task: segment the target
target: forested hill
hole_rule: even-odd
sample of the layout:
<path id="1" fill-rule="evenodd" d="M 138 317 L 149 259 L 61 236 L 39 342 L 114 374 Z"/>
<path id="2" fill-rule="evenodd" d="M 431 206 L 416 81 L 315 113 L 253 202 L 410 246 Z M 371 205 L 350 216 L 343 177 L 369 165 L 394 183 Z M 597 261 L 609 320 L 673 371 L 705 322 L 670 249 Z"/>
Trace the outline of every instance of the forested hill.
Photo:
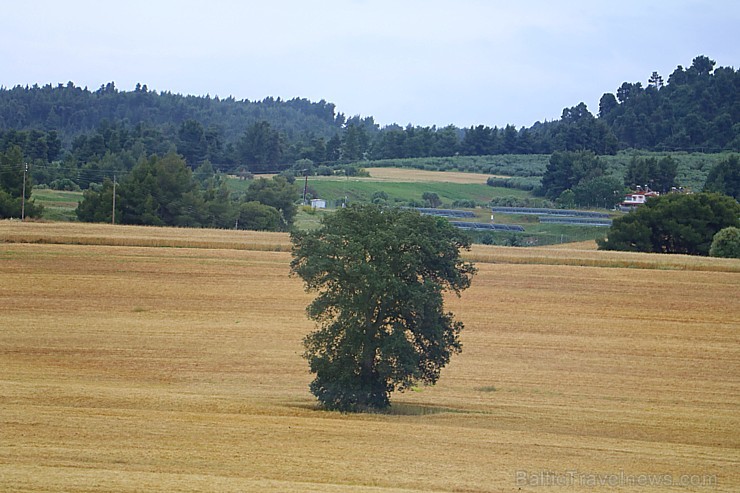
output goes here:
<path id="1" fill-rule="evenodd" d="M 680 64 L 666 80 L 655 71 L 650 77 L 646 88 L 639 82 L 631 83 L 625 82 L 617 89 L 616 94 L 608 93 L 602 96 L 599 107 L 599 117 L 606 122 L 620 143 L 620 147 L 659 150 L 680 150 L 714 152 L 724 150 L 740 150 L 740 72 L 730 67 L 715 67 L 715 62 L 704 56 L 697 56 L 689 68 L 685 70 Z"/>
<path id="2" fill-rule="evenodd" d="M 715 152 L 725 150 L 740 151 L 740 73 L 731 67 L 717 67 L 707 56 L 697 56 L 686 70 L 680 65 L 666 79 L 654 72 L 646 82 L 626 82 L 601 98 L 597 114 L 593 114 L 583 102 L 563 110 L 561 119 L 528 127 L 475 125 L 469 128 L 402 126 L 393 124 L 380 129 L 372 117 L 346 117 L 327 101 L 313 102 L 303 99 L 253 101 L 190 96 L 148 90 L 139 84 L 133 91 L 119 91 L 111 81 L 94 91 L 71 84 L 0 88 L 0 153 L 17 144 L 28 161 L 64 161 L 67 168 L 127 169 L 143 155 L 163 155 L 174 148 L 193 168 L 206 161 L 226 172 L 242 166 L 256 172 L 362 160 L 464 155 L 519 154 L 548 154 L 558 150 L 590 150 L 597 154 L 613 154 L 622 149 Z"/>
<path id="3" fill-rule="evenodd" d="M 0 88 L 0 129 L 18 129 L 55 130 L 65 143 L 69 143 L 75 136 L 96 130 L 104 122 L 110 123 L 124 122 L 132 127 L 141 124 L 148 127 L 179 126 L 187 120 L 196 120 L 205 128 L 217 128 L 226 140 L 234 141 L 245 131 L 246 126 L 266 120 L 276 129 L 290 136 L 309 131 L 317 136 L 332 137 L 345 122 L 343 114 L 335 114 L 335 105 L 325 101 L 315 102 L 297 98 L 285 101 L 269 97 L 261 101 L 236 100 L 232 97 L 227 98 L 188 96 L 166 92 L 149 91 L 146 85 L 138 84 L 133 91 L 119 91 L 111 81 L 94 91 L 76 86 L 69 82 L 65 84 L 26 87 Z"/>

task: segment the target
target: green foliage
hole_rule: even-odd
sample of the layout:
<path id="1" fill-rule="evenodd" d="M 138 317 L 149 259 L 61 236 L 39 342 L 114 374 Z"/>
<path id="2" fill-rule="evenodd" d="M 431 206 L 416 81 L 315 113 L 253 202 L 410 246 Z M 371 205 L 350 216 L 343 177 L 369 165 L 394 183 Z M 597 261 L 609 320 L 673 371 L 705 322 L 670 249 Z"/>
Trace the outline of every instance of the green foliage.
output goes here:
<path id="1" fill-rule="evenodd" d="M 528 155 L 500 155 L 435 157 L 407 159 L 395 159 L 373 160 L 364 162 L 362 166 L 371 167 L 390 167 L 409 168 L 433 171 L 451 171 L 474 172 L 495 175 L 501 175 L 523 177 L 539 177 L 544 173 L 550 155 L 534 154 Z"/>
<path id="2" fill-rule="evenodd" d="M 341 160 L 346 162 L 357 161 L 365 158 L 370 144 L 370 138 L 364 126 L 353 124 L 348 124 L 343 134 L 340 152 Z"/>
<path id="3" fill-rule="evenodd" d="M 21 148 L 16 145 L 12 145 L 4 152 L 0 152 L 0 219 L 7 218 L 35 217 L 39 217 L 44 209 L 40 205 L 36 205 L 31 197 L 33 185 L 31 173 L 24 173 L 25 165 Z"/>
<path id="4" fill-rule="evenodd" d="M 143 160 L 177 151 L 192 170 L 208 162 L 214 173 L 247 173 L 247 169 L 266 172 L 309 169 L 309 173 L 361 175 L 363 166 L 406 166 L 420 169 L 469 171 L 509 177 L 493 179 L 490 185 L 534 192 L 555 200 L 566 189 L 577 190 L 580 183 L 598 176 L 578 176 L 578 169 L 545 172 L 550 153 L 591 151 L 609 166 L 600 174 L 624 176 L 626 185 L 646 185 L 663 192 L 678 184 L 690 190 L 701 190 L 716 159 L 708 154 L 687 154 L 683 151 L 740 151 L 740 124 L 737 118 L 737 91 L 740 72 L 730 67 L 715 67 L 714 60 L 698 55 L 687 70 L 679 65 L 666 81 L 654 71 L 647 84 L 626 82 L 600 99 L 598 119 L 581 103 L 564 109 L 559 120 L 534 124 L 531 128 L 472 126 L 468 128 L 377 125 L 371 117 L 344 117 L 331 103 L 267 98 L 262 101 L 241 101 L 153 92 L 139 84 L 134 91 L 121 91 L 111 82 L 94 91 L 72 85 L 0 88 L 0 154 L 17 145 L 24 161 L 32 164 L 32 176 L 36 183 L 74 188 L 68 181 L 84 189 L 107 178 L 122 177 Z M 734 161 L 729 167 L 716 170 L 707 183 L 706 191 L 721 191 L 737 198 L 737 165 Z M 648 156 L 633 165 L 614 152 L 618 150 L 663 151 L 663 156 Z M 393 201 L 421 203 L 420 197 L 392 197 Z M 198 176 L 202 188 L 219 187 Z M 470 198 L 448 197 L 435 190 L 445 202 Z M 196 196 L 183 197 L 192 207 L 197 206 Z M 195 223 L 207 223 L 209 219 L 201 216 Z M 664 160 L 669 151 L 674 162 Z M 475 197 L 480 204 L 490 200 Z"/>
<path id="5" fill-rule="evenodd" d="M 704 188 L 704 192 L 716 192 L 724 194 L 740 200 L 740 160 L 737 155 L 731 155 L 725 160 L 719 163 L 710 170 Z"/>
<path id="6" fill-rule="evenodd" d="M 139 126 L 144 132 L 156 132 L 164 137 L 173 138 L 159 154 L 165 154 L 170 143 L 178 141 L 198 143 L 201 139 L 199 130 L 189 136 L 186 130 L 180 138 L 178 127 L 167 129 L 170 125 L 191 120 L 201 124 L 208 151 L 208 158 L 215 163 L 222 162 L 214 152 L 219 147 L 213 132 L 226 142 L 235 143 L 249 125 L 266 120 L 281 133 L 300 135 L 311 133 L 317 138 L 329 138 L 339 130 L 345 121 L 344 116 L 336 114 L 334 104 L 324 101 L 314 102 L 298 98 L 284 100 L 268 97 L 261 101 L 236 100 L 232 97 L 226 98 L 197 97 L 149 90 L 145 84 L 132 91 L 121 91 L 111 82 L 94 91 L 77 87 L 71 82 L 65 85 L 21 86 L 0 89 L 0 120 L 5 128 L 52 128 L 57 130 L 62 141 L 67 143 L 106 122 L 115 127 L 125 120 L 131 123 L 127 132 L 138 133 Z M 114 139 L 125 147 L 128 135 L 120 135 Z"/>
<path id="7" fill-rule="evenodd" d="M 736 258 L 740 258 L 740 228 L 736 227 L 728 227 L 721 230 L 715 234 L 710 248 L 709 255 L 713 257 Z"/>
<path id="8" fill-rule="evenodd" d="M 0 190 L 4 190 L 11 197 L 15 199 L 21 197 L 23 192 L 24 166 L 23 158 L 21 150 L 19 146 L 13 146 L 9 149 L 0 155 Z"/>
<path id="9" fill-rule="evenodd" d="M 546 199 L 535 197 L 525 196 L 521 197 L 508 195 L 502 195 L 491 199 L 488 205 L 492 206 L 511 207 L 539 207 L 550 208 L 554 206 L 553 202 Z"/>
<path id="10" fill-rule="evenodd" d="M 714 235 L 723 228 L 739 225 L 740 204 L 732 198 L 717 193 L 702 193 L 700 194 L 670 194 L 651 199 L 635 211 L 615 220 L 609 230 L 607 238 L 598 242 L 600 249 L 664 253 L 677 253 L 697 255 L 708 255 Z"/>
<path id="11" fill-rule="evenodd" d="M 106 179 L 98 190 L 92 188 L 83 192 L 83 199 L 78 205 L 75 211 L 77 217 L 80 221 L 87 222 L 112 222 L 113 204 L 113 181 Z M 120 207 L 117 213 L 120 214 Z"/>
<path id="12" fill-rule="evenodd" d="M 489 177 L 486 182 L 488 186 L 495 187 L 512 188 L 527 191 L 532 191 L 538 189 L 541 185 L 541 177 L 511 177 L 507 178 L 499 177 Z"/>
<path id="13" fill-rule="evenodd" d="M 261 179 L 252 182 L 240 200 L 234 198 L 223 180 L 207 173 L 208 163 L 203 163 L 194 174 L 182 158 L 172 152 L 163 158 L 153 157 L 141 160 L 120 183 L 116 190 L 116 221 L 125 224 L 161 225 L 176 226 L 231 228 L 265 230 L 287 230 L 295 217 L 297 192 L 295 185 L 291 184 L 283 177 L 278 176 L 271 180 Z M 91 222 L 110 222 L 112 218 L 113 196 L 113 182 L 106 179 L 101 187 L 92 187 L 84 192 L 82 200 L 75 211 L 79 220 Z"/>
<path id="14" fill-rule="evenodd" d="M 307 309 L 308 316 L 317 322 L 319 329 L 305 337 L 305 356 L 315 377 L 309 388 L 325 408 L 346 411 L 387 408 L 392 391 L 410 389 L 418 383 L 434 384 L 452 355 L 462 350 L 458 336 L 464 325 L 443 310 L 443 293 L 448 290 L 458 294 L 469 286 L 476 268 L 461 259 L 459 250 L 469 248 L 469 238 L 443 219 L 421 215 L 414 211 L 382 208 L 374 205 L 348 207 L 324 218 L 320 228 L 311 232 L 294 232 L 291 236 L 293 244 L 291 270 L 303 280 L 308 291 L 319 293 Z"/>
<path id="15" fill-rule="evenodd" d="M 318 167 L 316 171 L 316 175 L 321 176 L 329 176 L 333 175 L 333 170 L 331 167 L 324 165 Z"/>
<path id="16" fill-rule="evenodd" d="M 63 178 L 54 180 L 49 183 L 49 188 L 54 190 L 65 191 L 80 191 L 80 187 L 76 183 L 71 180 L 67 178 Z"/>
<path id="17" fill-rule="evenodd" d="M 47 132 L 41 131 L 35 129 L 22 131 L 11 128 L 7 130 L 0 130 L 0 153 L 6 152 L 12 147 L 17 146 L 21 149 L 21 153 L 28 161 L 36 163 L 41 162 L 43 163 L 52 161 L 58 158 L 62 149 L 62 143 L 58 136 L 57 132 L 53 130 Z"/>
<path id="18" fill-rule="evenodd" d="M 577 106 L 564 109 L 560 121 L 552 130 L 551 145 L 553 150 L 576 151 L 589 151 L 599 154 L 615 154 L 618 147 L 618 140 L 603 120 L 597 120 L 588 110 L 585 104 L 581 102 Z"/>
<path id="19" fill-rule="evenodd" d="M 644 159 L 640 159 L 635 156 L 632 159 L 627 169 L 624 180 L 624 185 L 634 190 L 637 186 L 646 186 L 653 190 L 663 193 L 669 192 L 672 188 L 676 186 L 676 179 L 678 167 L 677 161 L 670 156 L 665 157 L 659 160 L 653 157 Z"/>
<path id="20" fill-rule="evenodd" d="M 661 76 L 654 72 L 647 88 L 640 83 L 623 83 L 616 92 L 616 101 L 613 95 L 604 94 L 600 103 L 600 116 L 610 128 L 619 141 L 620 148 L 698 151 L 740 150 L 736 114 L 737 91 L 740 72 L 730 67 L 714 68 L 715 62 L 704 56 L 697 56 L 688 69 L 678 66 L 664 86 Z"/>
<path id="21" fill-rule="evenodd" d="M 244 196 L 244 201 L 254 201 L 275 208 L 282 216 L 284 229 L 287 229 L 293 223 L 297 210 L 296 200 L 298 199 L 298 188 L 295 184 L 291 183 L 283 176 L 276 176 L 269 180 L 264 178 L 259 178 L 251 182 Z"/>
<path id="22" fill-rule="evenodd" d="M 208 144 L 206 140 L 205 130 L 200 122 L 192 119 L 188 119 L 182 123 L 178 131 L 177 142 L 177 151 L 185 160 L 189 166 L 194 167 L 205 161 L 208 155 Z"/>
<path id="23" fill-rule="evenodd" d="M 556 200 L 556 203 L 559 208 L 566 209 L 573 209 L 576 205 L 576 195 L 573 190 L 569 189 L 565 189 L 559 196 Z"/>
<path id="24" fill-rule="evenodd" d="M 381 190 L 382 191 L 377 191 L 373 193 L 372 198 L 372 203 L 375 204 L 386 204 L 389 198 L 387 193 Z"/>
<path id="25" fill-rule="evenodd" d="M 404 128 L 394 124 L 380 131 L 371 146 L 370 153 L 370 159 L 387 159 L 420 158 L 432 156 L 453 156 L 459 151 L 461 131 L 452 125 L 439 129 L 432 127 L 414 127 L 410 125 Z"/>
<path id="26" fill-rule="evenodd" d="M 370 116 L 345 118 L 331 103 L 269 97 L 259 101 L 197 97 L 151 91 L 139 84 L 134 91 L 121 91 L 111 82 L 93 91 L 70 84 L 0 88 L 0 153 L 14 145 L 20 146 L 25 159 L 38 165 L 34 172 L 38 184 L 66 177 L 83 187 L 131 169 L 143 157 L 177 151 L 193 169 L 208 159 L 218 171 L 230 172 L 243 165 L 259 171 L 283 171 L 298 161 L 309 161 L 317 166 L 369 160 L 425 159 L 413 165 L 429 169 L 455 169 L 513 176 L 541 176 L 544 170 L 506 169 L 496 157 L 518 155 L 548 155 L 556 151 L 590 151 L 599 155 L 612 155 L 618 150 L 635 149 L 671 152 L 740 150 L 740 130 L 736 107 L 739 72 L 732 67 L 715 67 L 715 62 L 705 56 L 696 56 L 688 70 L 679 65 L 666 81 L 657 72 L 650 75 L 648 84 L 624 82 L 614 93 L 601 96 L 598 119 L 582 103 L 564 108 L 560 119 L 518 129 L 512 125 L 491 128 L 481 124 L 462 129 L 451 125 L 443 128 L 393 124 L 380 128 Z M 448 158 L 471 158 L 462 165 L 447 163 Z M 679 170 L 678 181 L 684 186 L 699 188 L 682 177 Z M 58 159 L 64 166 L 53 166 Z"/>
<path id="27" fill-rule="evenodd" d="M 428 191 L 427 191 L 422 194 L 422 199 L 424 202 L 426 207 L 436 208 L 443 204 L 437 193 Z"/>
<path id="28" fill-rule="evenodd" d="M 273 129 L 269 123 L 265 121 L 261 121 L 249 127 L 236 145 L 237 155 L 237 160 L 248 165 L 250 171 L 254 173 L 267 172 L 272 172 L 276 170 L 278 164 L 283 162 L 284 145 L 281 141 L 281 136 L 279 132 Z"/>
<path id="29" fill-rule="evenodd" d="M 162 158 L 154 157 L 141 161 L 121 183 L 120 194 L 121 221 L 126 224 L 162 225 L 177 226 L 203 226 L 203 203 L 197 192 L 197 188 L 190 169 L 178 154 L 171 153 Z"/>
<path id="30" fill-rule="evenodd" d="M 242 229 L 260 231 L 280 231 L 283 227 L 283 220 L 279 211 L 274 207 L 255 201 L 249 201 L 240 204 L 239 209 L 238 223 L 238 228 Z"/>
<path id="31" fill-rule="evenodd" d="M 612 209 L 623 199 L 622 186 L 621 180 L 612 176 L 602 176 L 590 179 L 583 180 L 573 188 L 573 200 L 576 205 L 583 207 L 601 208 Z M 563 195 L 562 193 L 559 200 Z"/>
<path id="32" fill-rule="evenodd" d="M 565 152 L 558 151 L 553 153 L 542 178 L 541 193 L 551 200 L 557 199 L 564 190 L 572 189 L 583 181 L 592 179 L 602 176 L 606 170 L 606 163 L 598 158 L 591 151 Z"/>
<path id="33" fill-rule="evenodd" d="M 467 208 L 471 209 L 476 208 L 479 204 L 477 203 L 473 200 L 468 200 L 465 199 L 461 200 L 457 200 L 453 201 L 452 206 L 456 208 Z"/>

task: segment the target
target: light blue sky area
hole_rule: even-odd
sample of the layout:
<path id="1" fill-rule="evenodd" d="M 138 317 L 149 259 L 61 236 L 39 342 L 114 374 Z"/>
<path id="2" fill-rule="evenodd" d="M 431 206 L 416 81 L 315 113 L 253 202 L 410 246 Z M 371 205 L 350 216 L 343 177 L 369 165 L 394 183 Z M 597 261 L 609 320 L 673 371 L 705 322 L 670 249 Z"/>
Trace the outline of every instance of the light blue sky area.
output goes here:
<path id="1" fill-rule="evenodd" d="M 380 124 L 448 125 L 531 126 L 534 122 L 560 118 L 563 109 L 584 101 L 595 115 L 603 92 L 614 92 L 624 81 L 646 83 L 653 70 L 667 78 L 677 65 L 689 66 L 696 55 L 705 55 L 717 61 L 717 65 L 737 67 L 740 56 L 740 2 L 733 0 L 707 1 L 673 0 L 640 1 L 556 0 L 517 1 L 449 0 L 361 0 L 179 1 L 135 0 L 120 2 L 42 0 L 33 2 L 3 2 L 0 35 L 0 86 L 72 83 L 94 89 L 112 80 L 120 90 L 132 90 L 138 81 L 157 91 L 258 100 L 268 97 L 326 99 L 347 115 L 373 116 Z"/>

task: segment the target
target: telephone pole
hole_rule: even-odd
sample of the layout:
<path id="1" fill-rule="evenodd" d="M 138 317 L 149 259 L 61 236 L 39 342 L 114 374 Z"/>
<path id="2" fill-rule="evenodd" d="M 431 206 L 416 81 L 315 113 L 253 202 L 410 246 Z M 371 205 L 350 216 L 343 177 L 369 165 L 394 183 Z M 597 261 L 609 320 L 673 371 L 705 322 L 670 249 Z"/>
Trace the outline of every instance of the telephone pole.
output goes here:
<path id="1" fill-rule="evenodd" d="M 28 164 L 24 163 L 23 177 L 22 194 L 22 202 L 21 221 L 25 221 L 25 198 L 26 182 L 26 178 L 28 170 Z"/>
<path id="2" fill-rule="evenodd" d="M 112 200 L 112 225 L 115 225 L 115 219 L 116 197 L 116 177 L 114 174 L 113 179 Z"/>
<path id="3" fill-rule="evenodd" d="M 304 169 L 305 177 L 304 187 L 303 194 L 303 205 L 307 205 L 306 199 L 307 197 L 308 177 L 308 169 Z"/>

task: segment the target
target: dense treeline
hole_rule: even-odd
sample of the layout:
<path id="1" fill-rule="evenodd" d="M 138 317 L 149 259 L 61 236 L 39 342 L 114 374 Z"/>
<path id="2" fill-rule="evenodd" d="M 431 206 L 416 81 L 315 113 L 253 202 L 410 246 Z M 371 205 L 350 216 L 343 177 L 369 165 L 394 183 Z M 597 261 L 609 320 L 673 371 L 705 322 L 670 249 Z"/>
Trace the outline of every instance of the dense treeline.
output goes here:
<path id="1" fill-rule="evenodd" d="M 740 150 L 740 74 L 731 67 L 718 67 L 706 56 L 697 56 L 687 70 L 679 66 L 664 83 L 661 75 L 653 73 L 645 88 L 641 82 L 623 83 L 614 94 L 608 93 L 601 98 L 597 117 L 582 103 L 563 110 L 560 120 L 535 124 L 530 128 L 475 126 L 469 128 L 402 126 L 394 124 L 381 128 L 372 117 L 346 117 L 330 103 L 268 98 L 256 101 L 189 96 L 147 90 L 147 86 L 137 85 L 133 91 L 121 91 L 111 82 L 93 91 L 70 84 L 0 88 L 0 145 L 7 149 L 7 141 L 22 147 L 25 159 L 48 162 L 63 161 L 62 167 L 77 170 L 105 170 L 109 172 L 129 170 L 142 156 L 163 155 L 172 150 L 181 154 L 192 169 L 208 160 L 217 170 L 232 172 L 241 169 L 253 172 L 278 171 L 292 168 L 316 171 L 316 167 L 363 160 L 507 154 L 550 154 L 557 151 L 590 151 L 598 155 L 613 154 L 622 149 L 701 151 Z M 58 176 L 36 176 L 41 182 Z M 84 188 L 88 180 L 83 176 L 80 185 Z"/>
<path id="2" fill-rule="evenodd" d="M 288 230 L 292 224 L 297 210 L 295 202 L 298 192 L 296 185 L 279 175 L 270 180 L 263 178 L 252 181 L 245 193 L 233 193 L 227 189 L 221 175 L 214 175 L 212 168 L 205 163 L 193 172 L 179 154 L 170 153 L 162 157 L 153 156 L 139 161 L 120 183 L 105 179 L 101 185 L 91 187 L 83 193 L 83 198 L 76 211 L 78 219 L 87 222 L 114 222 L 143 225 L 191 227 L 207 227 L 275 231 Z"/>
<path id="3" fill-rule="evenodd" d="M 119 91 L 113 82 L 104 85 L 95 91 L 75 86 L 71 81 L 66 84 L 25 87 L 21 86 L 0 90 L 0 129 L 18 129 L 57 130 L 67 145 L 77 135 L 93 132 L 104 122 L 124 122 L 133 127 L 140 125 L 158 128 L 166 135 L 173 137 L 180 125 L 189 119 L 196 120 L 207 129 L 215 129 L 227 140 L 232 142 L 251 124 L 261 121 L 268 121 L 292 140 L 296 134 L 309 130 L 314 134 L 328 138 L 346 122 L 343 114 L 335 114 L 335 106 L 322 100 L 317 103 L 298 98 L 286 101 L 269 97 L 261 101 L 238 101 L 231 97 L 224 99 L 181 95 L 164 92 L 149 91 L 146 85 L 138 84 L 133 91 Z"/>
<path id="4" fill-rule="evenodd" d="M 681 150 L 711 152 L 726 150 L 740 151 L 740 73 L 730 67 L 714 68 L 715 62 L 704 56 L 697 56 L 688 70 L 679 65 L 664 84 L 663 77 L 654 71 L 645 87 L 639 82 L 622 84 L 615 94 L 607 93 L 602 96 L 599 107 L 599 117 L 608 125 L 623 147 L 656 150 Z"/>

